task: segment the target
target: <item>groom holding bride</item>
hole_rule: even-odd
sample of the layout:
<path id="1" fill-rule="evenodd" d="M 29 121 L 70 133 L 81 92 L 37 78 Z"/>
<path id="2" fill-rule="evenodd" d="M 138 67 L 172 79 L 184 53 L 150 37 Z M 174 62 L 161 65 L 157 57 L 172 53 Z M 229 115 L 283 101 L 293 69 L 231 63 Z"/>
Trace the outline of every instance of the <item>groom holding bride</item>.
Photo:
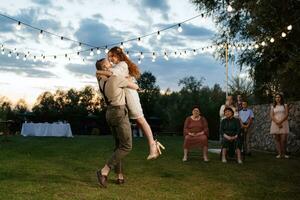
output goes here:
<path id="1" fill-rule="evenodd" d="M 112 133 L 115 138 L 115 149 L 110 159 L 109 159 L 101 170 L 97 171 L 97 175 L 100 186 L 106 188 L 107 184 L 108 175 L 111 169 L 115 169 L 117 176 L 117 184 L 124 184 L 124 179 L 122 167 L 122 159 L 132 150 L 132 137 L 131 126 L 129 120 L 129 118 L 136 120 L 137 124 L 140 125 L 148 140 L 150 151 L 150 153 L 147 158 L 148 160 L 155 159 L 161 154 L 160 148 L 165 149 L 158 141 L 154 141 L 152 132 L 150 127 L 143 115 L 143 113 L 137 91 L 138 85 L 133 82 L 140 75 L 138 67 L 134 63 L 129 60 L 120 47 L 113 47 L 108 53 L 109 62 L 107 59 L 102 59 L 96 62 L 97 73 L 96 74 L 98 81 L 100 90 L 107 105 L 106 119 Z M 110 61 L 114 64 L 113 68 L 109 61 Z"/>

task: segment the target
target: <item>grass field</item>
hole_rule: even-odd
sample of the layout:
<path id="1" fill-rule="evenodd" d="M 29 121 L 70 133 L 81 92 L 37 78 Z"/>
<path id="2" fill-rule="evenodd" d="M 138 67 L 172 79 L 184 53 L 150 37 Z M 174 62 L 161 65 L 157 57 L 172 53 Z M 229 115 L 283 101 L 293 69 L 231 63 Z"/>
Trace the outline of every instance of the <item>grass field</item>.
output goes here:
<path id="1" fill-rule="evenodd" d="M 126 159 L 125 163 L 126 175 L 126 184 L 120 186 L 114 184 L 115 174 L 111 174 L 108 189 L 98 188 L 95 171 L 102 166 L 106 158 L 110 156 L 113 143 L 112 137 L 106 136 L 77 136 L 73 138 L 45 138 L 12 136 L 8 142 L 0 142 L 0 199 L 6 200 L 15 199 L 36 199 L 40 200 L 53 199 L 156 199 L 231 199 L 300 199 L 300 157 L 293 157 L 289 160 L 276 160 L 274 154 L 256 153 L 251 157 L 247 157 L 244 165 L 239 165 L 234 162 L 224 164 L 219 161 L 219 154 L 209 154 L 211 162 L 205 163 L 200 160 L 200 153 L 194 151 L 190 160 L 182 164 L 182 137 L 163 137 L 158 139 L 168 148 L 162 157 L 154 161 L 145 161 L 148 151 L 145 139 L 134 139 L 134 149 Z"/>

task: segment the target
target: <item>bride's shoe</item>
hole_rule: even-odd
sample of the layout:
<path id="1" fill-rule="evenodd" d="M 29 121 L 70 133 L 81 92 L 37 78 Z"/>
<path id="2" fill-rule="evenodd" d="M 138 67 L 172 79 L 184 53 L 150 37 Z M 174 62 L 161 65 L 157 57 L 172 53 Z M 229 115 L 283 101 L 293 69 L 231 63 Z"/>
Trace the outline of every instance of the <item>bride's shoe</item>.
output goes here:
<path id="1" fill-rule="evenodd" d="M 165 148 L 160 142 L 156 141 L 155 142 L 155 143 L 151 145 L 155 145 L 155 153 L 152 153 L 148 155 L 147 160 L 155 159 L 159 157 L 159 155 L 163 154 L 162 153 L 160 148 L 165 149 Z"/>

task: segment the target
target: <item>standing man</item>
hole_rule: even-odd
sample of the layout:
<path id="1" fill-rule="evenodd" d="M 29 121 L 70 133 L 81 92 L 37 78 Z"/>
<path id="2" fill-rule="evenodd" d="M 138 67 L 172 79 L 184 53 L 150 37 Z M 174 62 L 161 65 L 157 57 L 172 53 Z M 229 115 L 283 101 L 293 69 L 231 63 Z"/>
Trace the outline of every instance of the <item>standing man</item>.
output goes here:
<path id="1" fill-rule="evenodd" d="M 122 165 L 122 159 L 131 151 L 132 147 L 132 137 L 131 128 L 128 115 L 128 111 L 126 107 L 125 94 L 124 88 L 128 87 L 134 89 L 138 89 L 138 86 L 125 78 L 115 76 L 107 77 L 103 75 L 97 77 L 98 81 L 100 90 L 104 98 L 107 105 L 106 118 L 109 126 L 112 133 L 115 138 L 115 149 L 112 155 L 101 170 L 97 171 L 97 176 L 100 187 L 106 188 L 108 176 L 111 170 L 114 169 L 117 175 L 117 184 L 124 184 L 124 179 Z M 106 59 L 102 59 L 96 62 L 96 69 L 107 70 L 107 67 L 110 63 Z"/>
<path id="2" fill-rule="evenodd" d="M 239 111 L 239 117 L 241 126 L 241 130 L 244 138 L 244 148 L 245 152 L 247 155 L 251 155 L 251 151 L 250 150 L 251 146 L 250 144 L 250 140 L 251 134 L 250 136 L 249 128 L 253 122 L 254 116 L 253 112 L 252 110 L 248 108 L 248 104 L 246 100 L 243 100 L 242 103 L 242 110 Z"/>

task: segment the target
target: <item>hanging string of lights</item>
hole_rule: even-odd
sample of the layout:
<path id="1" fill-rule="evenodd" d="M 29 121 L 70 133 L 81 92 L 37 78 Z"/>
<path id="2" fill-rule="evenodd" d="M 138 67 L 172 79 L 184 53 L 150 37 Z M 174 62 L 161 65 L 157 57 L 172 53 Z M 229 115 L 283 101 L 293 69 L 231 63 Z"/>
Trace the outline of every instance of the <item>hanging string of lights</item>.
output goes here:
<path id="1" fill-rule="evenodd" d="M 166 50 L 160 51 L 145 52 L 141 51 L 140 52 L 126 51 L 126 56 L 137 56 L 139 65 L 145 57 L 145 55 L 152 58 L 152 62 L 155 62 L 158 56 L 160 56 L 167 60 L 171 57 L 178 58 L 184 58 L 188 57 L 192 55 L 196 56 L 199 53 L 203 53 L 208 50 L 223 49 L 227 44 L 229 49 L 240 51 L 255 49 L 257 49 L 260 47 L 264 47 L 275 42 L 275 38 L 277 37 L 276 41 L 280 38 L 286 38 L 288 34 L 292 31 L 293 25 L 288 25 L 283 31 L 279 31 L 272 37 L 260 42 L 242 43 L 223 43 L 212 45 L 210 45 L 203 47 L 191 49 L 192 48 L 184 49 L 179 49 L 171 51 Z M 7 52 L 7 57 L 12 57 L 14 54 L 16 59 L 20 59 L 22 56 L 24 61 L 31 59 L 35 62 L 39 60 L 43 62 L 51 60 L 47 56 L 43 54 L 37 55 L 38 54 L 33 54 L 29 51 L 23 52 L 18 52 L 16 48 L 8 48 L 2 44 L 0 49 L 3 56 Z M 73 54 L 64 54 L 64 58 L 71 62 Z M 53 61 L 59 57 L 56 55 L 52 55 Z M 78 59 L 81 53 L 78 51 L 76 55 Z M 89 55 L 94 57 L 94 53 L 92 50 Z M 96 54 L 101 54 L 97 49 Z M 85 61 L 86 59 L 79 58 Z"/>
<path id="2" fill-rule="evenodd" d="M 156 37 L 159 41 L 161 38 L 161 33 L 170 29 L 177 27 L 178 32 L 182 32 L 182 24 L 193 20 L 200 17 L 204 17 L 203 13 L 187 19 L 183 21 L 164 28 L 157 31 L 153 32 L 133 38 L 115 43 L 111 43 L 103 45 L 97 46 L 80 41 L 72 39 L 68 37 L 57 34 L 37 27 L 14 18 L 1 13 L 0 12 L 0 16 L 8 19 L 16 23 L 16 30 L 20 31 L 22 29 L 22 25 L 38 31 L 38 37 L 39 39 L 43 39 L 46 34 L 54 36 L 60 39 L 60 40 L 73 42 L 73 43 L 77 44 L 77 52 L 70 54 L 76 54 L 84 52 L 90 51 L 90 54 L 94 55 L 94 50 L 96 50 L 97 54 L 101 54 L 101 49 L 105 51 L 107 54 L 109 46 L 110 47 L 119 45 L 122 48 L 124 48 L 124 44 L 129 42 L 136 41 L 139 46 L 143 45 L 142 44 L 142 39 L 143 39 L 150 36 L 156 35 Z M 57 57 L 62 55 L 47 55 L 44 57 L 51 57 L 55 56 Z M 83 50 L 82 49 L 83 46 L 89 47 L 87 49 Z M 64 55 L 63 53 L 62 56 Z"/>

